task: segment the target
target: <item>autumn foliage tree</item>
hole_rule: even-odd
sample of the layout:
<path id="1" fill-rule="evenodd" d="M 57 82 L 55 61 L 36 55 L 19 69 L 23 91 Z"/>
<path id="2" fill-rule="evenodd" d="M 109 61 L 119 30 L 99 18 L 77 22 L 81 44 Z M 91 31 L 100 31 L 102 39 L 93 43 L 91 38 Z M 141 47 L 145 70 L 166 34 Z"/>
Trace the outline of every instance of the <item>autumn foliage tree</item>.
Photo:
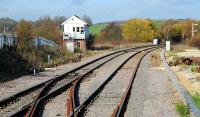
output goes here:
<path id="1" fill-rule="evenodd" d="M 183 20 L 185 21 L 181 21 L 180 23 L 182 27 L 182 40 L 189 39 L 191 37 L 192 23 L 195 21 L 191 20 Z"/>
<path id="2" fill-rule="evenodd" d="M 162 23 L 160 28 L 162 35 L 161 39 L 162 38 L 166 40 L 172 40 L 172 42 L 175 38 L 177 41 L 177 39 L 181 41 L 183 41 L 187 39 L 191 38 L 192 24 L 192 23 L 197 22 L 189 19 L 185 20 L 166 20 L 162 22 L 164 23 Z"/>
<path id="3" fill-rule="evenodd" d="M 119 40 L 123 39 L 121 26 L 117 24 L 113 23 L 110 23 L 106 28 L 101 30 L 99 37 L 100 38 L 106 40 L 111 40 L 109 41 L 114 40 Z"/>
<path id="4" fill-rule="evenodd" d="M 32 44 L 32 39 L 34 34 L 33 31 L 33 27 L 31 22 L 30 21 L 20 20 L 17 26 L 17 32 L 18 40 L 19 42 L 18 47 L 23 49 L 24 48 L 31 45 L 29 44 Z"/>
<path id="5" fill-rule="evenodd" d="M 51 19 L 52 18 L 46 17 L 44 18 L 43 18 L 37 21 L 35 25 L 34 31 L 37 36 L 39 36 L 43 37 L 47 39 L 49 39 L 56 42 L 58 44 L 60 44 L 62 39 L 62 33 L 59 29 L 59 27 L 56 22 Z"/>
<path id="6" fill-rule="evenodd" d="M 145 19 L 134 19 L 127 21 L 123 26 L 123 35 L 126 40 L 141 42 L 146 42 L 150 41 L 154 38 L 156 29 L 152 21 Z"/>

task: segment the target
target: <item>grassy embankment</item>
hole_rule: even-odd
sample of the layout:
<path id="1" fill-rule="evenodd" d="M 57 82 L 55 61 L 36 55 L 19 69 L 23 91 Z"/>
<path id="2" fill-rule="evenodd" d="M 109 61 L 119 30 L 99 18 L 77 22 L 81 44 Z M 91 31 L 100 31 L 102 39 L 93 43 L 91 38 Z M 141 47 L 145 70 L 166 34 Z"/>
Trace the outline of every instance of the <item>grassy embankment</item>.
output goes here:
<path id="1" fill-rule="evenodd" d="M 108 24 L 95 24 L 89 27 L 90 34 L 94 35 L 99 34 L 101 30 L 105 28 Z"/>

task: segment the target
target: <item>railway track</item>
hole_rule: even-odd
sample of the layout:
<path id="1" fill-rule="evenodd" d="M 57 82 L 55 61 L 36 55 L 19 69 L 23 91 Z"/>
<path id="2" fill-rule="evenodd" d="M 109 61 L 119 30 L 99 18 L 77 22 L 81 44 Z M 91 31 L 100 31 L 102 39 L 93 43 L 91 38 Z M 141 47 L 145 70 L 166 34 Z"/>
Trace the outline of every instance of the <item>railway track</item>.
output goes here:
<path id="1" fill-rule="evenodd" d="M 135 50 L 143 47 L 139 47 L 137 48 L 127 49 L 115 52 L 112 53 L 99 58 L 94 60 L 79 67 L 67 73 L 48 81 L 44 82 L 33 87 L 18 93 L 5 99 L 1 101 L 0 102 L 0 111 L 2 116 L 24 116 L 29 110 L 33 110 L 35 111 L 30 111 L 28 115 L 30 116 L 34 116 L 34 114 L 31 114 L 36 111 L 38 111 L 34 109 L 37 109 L 38 102 L 45 100 L 45 99 L 57 94 L 61 92 L 67 88 L 77 79 L 81 77 L 83 77 L 90 73 L 93 70 L 99 67 L 108 61 L 120 55 L 129 51 Z M 57 92 L 59 92 L 58 93 L 54 93 Z M 147 47 L 149 46 L 144 46 Z"/>
<path id="2" fill-rule="evenodd" d="M 108 76 L 104 81 L 100 83 L 101 85 L 94 91 L 88 95 L 86 99 L 80 103 L 79 97 L 77 93 L 80 85 L 81 85 L 81 81 L 84 79 L 80 79 L 76 82 L 71 90 L 71 103 L 72 107 L 71 112 L 68 116 L 72 117 L 83 116 L 109 116 L 118 117 L 122 116 L 125 109 L 124 109 L 126 105 L 130 92 L 131 87 L 138 67 L 139 67 L 140 62 L 145 55 L 149 52 L 153 50 L 155 50 L 151 48 L 152 49 L 148 48 L 149 49 L 144 49 L 137 52 L 129 53 L 128 57 L 123 61 L 114 69 L 113 73 Z M 126 64 L 130 65 L 129 60 L 133 57 L 137 57 L 135 56 L 139 56 L 139 58 L 133 61 L 137 61 L 134 67 L 134 71 L 130 72 L 130 74 L 133 72 L 132 76 L 129 77 L 129 80 L 123 81 L 126 79 L 113 78 L 117 76 L 117 74 L 125 65 Z M 123 92 L 122 89 L 127 89 Z M 111 107 L 112 108 L 114 109 L 112 111 Z"/>
<path id="3" fill-rule="evenodd" d="M 59 81 L 65 84 L 61 85 L 56 85 L 60 87 L 55 88 L 50 82 L 50 85 L 46 87 L 46 89 L 42 91 L 49 92 L 50 92 L 49 94 L 45 95 L 42 97 L 38 98 L 37 102 L 33 104 L 28 114 L 29 117 L 35 117 L 42 116 L 43 113 L 44 112 L 39 110 L 43 110 L 44 105 L 48 102 L 45 100 L 48 100 L 58 95 L 63 91 L 68 89 L 72 84 L 73 83 L 80 81 L 78 80 L 84 78 L 93 71 L 106 63 L 111 60 L 117 57 L 129 52 L 130 51 L 134 51 L 132 50 L 126 50 L 122 53 L 118 53 L 117 55 L 111 56 L 108 57 L 100 60 L 94 64 L 89 65 L 86 67 L 75 72 L 75 74 L 74 78 L 78 73 L 79 75 L 79 76 L 75 78 L 71 81 L 66 83 L 66 80 L 65 82 L 61 81 Z M 48 90 L 48 87 L 53 87 L 52 89 Z M 43 95 L 42 92 L 41 94 Z"/>

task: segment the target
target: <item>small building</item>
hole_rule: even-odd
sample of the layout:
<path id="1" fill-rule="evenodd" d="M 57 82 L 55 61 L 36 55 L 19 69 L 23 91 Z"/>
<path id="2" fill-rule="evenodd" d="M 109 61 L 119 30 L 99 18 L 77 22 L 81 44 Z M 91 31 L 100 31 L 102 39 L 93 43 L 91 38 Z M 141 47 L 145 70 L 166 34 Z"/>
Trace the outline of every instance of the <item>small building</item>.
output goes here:
<path id="1" fill-rule="evenodd" d="M 77 48 L 77 49 L 86 50 L 86 43 L 89 38 L 89 28 L 88 24 L 79 18 L 79 17 L 75 15 L 71 17 L 64 22 L 63 21 L 62 25 L 64 29 L 63 34 L 63 43 L 64 45 L 67 49 L 68 50 L 72 52 Z"/>

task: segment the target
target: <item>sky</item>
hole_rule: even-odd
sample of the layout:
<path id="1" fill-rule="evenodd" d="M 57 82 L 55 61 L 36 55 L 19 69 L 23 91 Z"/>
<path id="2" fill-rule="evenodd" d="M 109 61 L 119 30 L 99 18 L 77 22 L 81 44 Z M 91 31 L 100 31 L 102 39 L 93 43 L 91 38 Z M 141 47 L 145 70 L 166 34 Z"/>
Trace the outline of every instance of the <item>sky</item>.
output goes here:
<path id="1" fill-rule="evenodd" d="M 50 17 L 59 16 L 64 16 L 68 17 L 72 15 L 76 15 L 80 16 L 86 15 L 90 16 L 94 23 L 107 22 L 105 21 L 127 20 L 133 18 L 139 18 L 162 19 L 183 19 L 185 18 L 200 19 L 200 0 L 0 0 L 0 17 L 9 17 L 19 21 L 19 19 L 36 20 L 43 16 L 52 16 Z"/>

